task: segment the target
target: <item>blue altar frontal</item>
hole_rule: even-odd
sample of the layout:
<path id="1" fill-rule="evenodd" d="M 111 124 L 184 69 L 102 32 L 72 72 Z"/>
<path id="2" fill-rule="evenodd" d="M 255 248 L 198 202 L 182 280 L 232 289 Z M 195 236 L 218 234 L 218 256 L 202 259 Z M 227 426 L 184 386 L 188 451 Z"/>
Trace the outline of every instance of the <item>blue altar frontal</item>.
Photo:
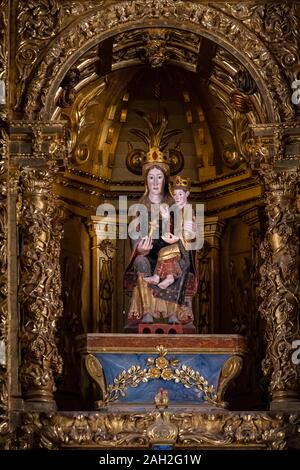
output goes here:
<path id="1" fill-rule="evenodd" d="M 89 334 L 78 337 L 78 348 L 84 357 L 86 369 L 90 376 L 98 385 L 100 389 L 99 400 L 95 403 L 95 408 L 102 409 L 132 405 L 143 406 L 153 405 L 157 396 L 163 393 L 168 395 L 169 406 L 192 405 L 219 407 L 227 407 L 224 396 L 230 382 L 238 375 L 242 368 L 243 358 L 247 351 L 245 339 L 238 335 L 152 335 L 120 334 Z"/>

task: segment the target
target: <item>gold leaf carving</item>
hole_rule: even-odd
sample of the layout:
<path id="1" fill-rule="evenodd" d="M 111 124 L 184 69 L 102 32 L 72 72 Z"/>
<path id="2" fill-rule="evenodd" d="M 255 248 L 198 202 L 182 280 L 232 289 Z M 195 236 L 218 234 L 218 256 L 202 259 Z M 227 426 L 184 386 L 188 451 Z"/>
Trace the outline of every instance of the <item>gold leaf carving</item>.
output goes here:
<path id="1" fill-rule="evenodd" d="M 273 108 L 273 113 L 275 121 L 293 119 L 294 113 L 290 100 L 290 90 L 280 69 L 267 46 L 261 41 L 257 34 L 252 32 L 239 20 L 225 14 L 214 6 L 208 6 L 203 4 L 175 2 L 170 0 L 157 1 L 143 0 L 136 0 L 123 4 L 113 5 L 106 9 L 100 8 L 96 9 L 76 24 L 76 34 L 74 28 L 63 30 L 46 53 L 27 91 L 24 106 L 24 110 L 28 116 L 41 111 L 44 105 L 49 106 L 48 96 L 51 88 L 56 87 L 55 93 L 58 87 L 55 83 L 55 75 L 67 57 L 79 50 L 86 42 L 87 37 L 96 37 L 114 27 L 133 21 L 137 22 L 142 21 L 147 17 L 155 21 L 168 20 L 170 24 L 179 19 L 197 28 L 198 33 L 217 35 L 220 42 L 229 43 L 238 51 L 242 51 L 245 59 L 263 80 L 264 86 L 272 98 L 270 104 Z M 45 75 L 45 69 L 53 72 Z"/>
<path id="2" fill-rule="evenodd" d="M 260 169 L 260 174 L 265 184 L 266 192 L 266 207 L 268 218 L 268 227 L 265 239 L 262 243 L 260 248 L 263 264 L 261 268 L 261 281 L 259 289 L 259 293 L 262 300 L 259 310 L 266 323 L 266 332 L 267 350 L 266 357 L 263 363 L 263 371 L 271 379 L 270 391 L 273 396 L 291 396 L 299 390 L 300 380 L 299 368 L 291 361 L 292 345 L 293 339 L 298 339 L 299 331 L 299 277 L 298 273 L 299 259 L 298 247 L 299 243 L 297 230 L 298 224 L 298 216 L 296 210 L 296 189 L 299 179 L 299 170 L 275 170 L 268 164 L 261 164 Z"/>
<path id="3" fill-rule="evenodd" d="M 95 380 L 99 387 L 102 393 L 103 397 L 105 396 L 106 392 L 105 382 L 104 380 L 103 369 L 101 364 L 97 359 L 96 357 L 90 354 L 86 356 L 85 361 L 86 368 L 91 377 Z"/>
<path id="4" fill-rule="evenodd" d="M 192 412 L 153 411 L 147 412 L 108 413 L 104 412 L 56 414 L 49 415 L 33 413 L 24 413 L 20 443 L 25 448 L 30 448 L 30 442 L 35 442 L 38 447 L 51 449 L 70 448 L 124 449 L 129 447 L 140 448 L 148 447 L 153 443 L 163 441 L 172 444 L 175 449 L 190 448 L 195 449 L 214 448 L 242 449 L 247 447 L 259 449 L 270 449 L 279 450 L 287 448 L 287 441 L 291 438 L 297 439 L 298 434 L 299 419 L 296 415 L 287 415 L 262 412 L 243 413 L 239 412 L 216 412 L 206 413 Z"/>
<path id="5" fill-rule="evenodd" d="M 19 299 L 21 304 L 22 322 L 21 342 L 22 348 L 22 364 L 20 370 L 20 378 L 26 398 L 38 399 L 46 402 L 52 400 L 52 395 L 55 389 L 54 380 L 54 375 L 62 372 L 62 361 L 58 352 L 55 338 L 56 324 L 62 312 L 62 303 L 59 297 L 61 279 L 59 262 L 60 242 L 62 234 L 62 212 L 52 192 L 52 187 L 56 171 L 49 169 L 24 170 L 22 174 L 23 198 L 23 204 L 21 216 L 22 232 L 21 259 L 21 280 L 19 292 Z"/>

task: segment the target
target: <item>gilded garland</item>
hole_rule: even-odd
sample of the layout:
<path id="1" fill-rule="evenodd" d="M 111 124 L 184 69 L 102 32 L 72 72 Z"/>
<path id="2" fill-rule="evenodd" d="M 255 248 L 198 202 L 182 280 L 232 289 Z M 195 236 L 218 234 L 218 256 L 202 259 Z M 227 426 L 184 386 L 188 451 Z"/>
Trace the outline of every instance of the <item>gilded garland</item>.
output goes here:
<path id="1" fill-rule="evenodd" d="M 143 369 L 138 365 L 132 365 L 129 369 L 121 371 L 114 380 L 114 383 L 107 386 L 105 391 L 104 383 L 99 381 L 100 374 L 95 371 L 100 370 L 102 374 L 102 368 L 99 362 L 91 355 L 87 356 L 86 361 L 87 368 L 89 372 L 95 380 L 97 375 L 100 388 L 104 396 L 103 402 L 97 402 L 101 406 L 106 405 L 111 402 L 117 401 L 120 397 L 125 397 L 127 387 L 136 387 L 142 382 L 147 382 L 154 379 L 161 379 L 165 381 L 173 381 L 187 388 L 193 388 L 203 393 L 203 399 L 210 404 L 217 406 L 223 406 L 223 402 L 219 398 L 213 386 L 209 384 L 207 380 L 201 375 L 199 371 L 195 371 L 192 367 L 183 364 L 178 368 L 179 360 L 175 358 L 169 359 L 167 357 L 168 351 L 162 346 L 158 346 L 157 349 L 159 356 L 156 358 L 151 357 L 146 360 L 147 367 Z M 97 361 L 97 366 L 94 362 Z"/>

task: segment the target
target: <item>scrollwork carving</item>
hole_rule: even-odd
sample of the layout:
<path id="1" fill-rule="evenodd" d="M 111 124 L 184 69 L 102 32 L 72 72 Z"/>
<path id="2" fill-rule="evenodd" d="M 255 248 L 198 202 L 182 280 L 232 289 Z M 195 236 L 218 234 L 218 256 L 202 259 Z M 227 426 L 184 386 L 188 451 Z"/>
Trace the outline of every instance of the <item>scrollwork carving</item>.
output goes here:
<path id="1" fill-rule="evenodd" d="M 222 157 L 226 166 L 233 169 L 238 168 L 241 164 L 249 161 L 249 149 L 248 144 L 250 137 L 250 132 L 249 123 L 246 114 L 250 110 L 251 104 L 248 103 L 249 98 L 242 95 L 238 92 L 231 95 L 231 105 L 227 100 L 227 96 L 222 93 L 218 93 L 218 98 L 221 104 L 220 108 L 226 118 L 226 124 L 220 126 L 224 133 L 224 149 Z"/>
<path id="2" fill-rule="evenodd" d="M 171 420 L 172 415 L 167 411 L 161 411 L 156 413 L 155 414 L 155 422 L 147 428 L 147 433 L 148 437 L 151 444 L 160 443 L 158 444 L 163 444 L 163 443 L 171 445 L 175 443 L 177 439 L 178 433 L 178 427 Z"/>
<path id="3" fill-rule="evenodd" d="M 23 170 L 22 175 L 23 203 L 21 215 L 22 237 L 20 263 L 21 278 L 19 293 L 19 299 L 21 304 L 22 320 L 21 340 L 22 356 L 22 362 L 20 370 L 20 378 L 25 396 L 28 399 L 47 402 L 51 402 L 55 388 L 54 381 L 54 376 L 61 373 L 62 361 L 58 353 L 55 335 L 56 323 L 62 312 L 62 303 L 60 299 L 61 279 L 59 262 L 60 244 L 62 233 L 62 210 L 52 192 L 52 187 L 55 173 L 53 169 L 42 169 L 40 170 Z"/>
<path id="4" fill-rule="evenodd" d="M 106 394 L 106 389 L 104 377 L 103 370 L 101 363 L 98 361 L 96 357 L 91 354 L 88 354 L 85 358 L 85 365 L 87 370 L 89 374 L 97 384 L 102 394 L 102 398 L 104 398 Z M 101 403 L 97 402 L 97 406 L 101 405 Z"/>
<path id="5" fill-rule="evenodd" d="M 277 121 L 293 119 L 294 113 L 290 100 L 290 90 L 286 83 L 276 62 L 268 49 L 256 34 L 252 33 L 242 22 L 229 16 L 213 6 L 189 2 L 179 2 L 171 0 L 148 0 L 144 1 L 136 0 L 116 5 L 112 5 L 105 9 L 96 7 L 90 15 L 83 18 L 74 23 L 74 28 L 66 28 L 54 41 L 42 59 L 39 67 L 28 88 L 24 105 L 24 111 L 29 117 L 40 112 L 44 113 L 43 109 L 44 105 L 50 109 L 48 99 L 51 94 L 51 86 L 58 88 L 54 78 L 64 62 L 72 54 L 86 44 L 87 39 L 99 37 L 103 32 L 131 21 L 143 21 L 145 17 L 158 21 L 167 19 L 171 23 L 180 20 L 197 26 L 199 35 L 203 32 L 216 36 L 222 41 L 229 43 L 238 51 L 242 51 L 247 60 L 263 79 L 265 88 L 268 89 L 271 99 L 269 103 L 274 117 Z"/>
<path id="6" fill-rule="evenodd" d="M 225 363 L 221 371 L 218 383 L 217 394 L 219 403 L 222 403 L 224 400 L 225 394 L 228 387 L 233 378 L 237 377 L 242 370 L 243 360 L 241 356 L 236 355 L 229 358 Z M 224 405 L 225 407 L 225 402 Z"/>
<path id="7" fill-rule="evenodd" d="M 100 85 L 95 86 L 87 95 L 84 99 L 76 101 L 70 113 L 64 112 L 62 113 L 62 117 L 68 121 L 69 125 L 69 129 L 67 137 L 68 151 L 69 157 L 72 163 L 79 166 L 87 162 L 90 156 L 90 152 L 87 144 L 85 140 L 86 138 L 86 133 L 90 126 L 94 124 L 94 116 L 87 118 L 87 113 L 92 107 L 96 105 L 95 97 L 102 92 L 104 88 L 104 84 L 100 82 Z M 62 95 L 61 98 L 63 101 L 66 97 L 66 95 Z M 76 80 L 76 72 L 75 75 L 74 80 Z M 67 83 L 71 84 L 71 80 Z M 62 105 L 61 101 L 59 104 Z"/>
<path id="8" fill-rule="evenodd" d="M 27 448 L 30 441 L 40 448 L 54 449 L 65 448 L 82 448 L 115 449 L 128 447 L 141 448 L 150 447 L 151 443 L 165 441 L 177 448 L 218 448 L 241 449 L 248 445 L 252 448 L 279 450 L 286 449 L 289 438 L 296 438 L 300 434 L 297 430 L 298 417 L 293 415 L 271 414 L 260 412 L 249 413 L 227 412 L 205 413 L 192 412 L 176 413 L 170 409 L 166 411 L 160 411 L 116 413 L 74 413 L 49 415 L 33 413 L 25 413 L 20 434 L 27 438 L 23 440 L 23 447 Z"/>
<path id="9" fill-rule="evenodd" d="M 42 0 L 40 3 L 33 0 L 28 1 L 20 0 L 18 3 L 17 17 L 18 45 L 16 57 L 16 63 L 19 75 L 19 84 L 17 88 L 17 99 L 16 108 L 20 103 L 21 97 L 26 88 L 26 81 L 29 76 L 42 48 L 45 48 L 45 42 L 57 34 L 61 26 L 62 18 L 62 7 L 57 0 Z"/>
<path id="10" fill-rule="evenodd" d="M 289 423 L 287 418 L 281 415 L 275 416 L 274 417 L 261 415 L 254 415 L 245 413 L 244 415 L 234 416 L 225 421 L 224 428 L 224 433 L 227 438 L 231 440 L 231 439 L 240 444 L 256 443 L 257 444 L 265 444 L 267 448 L 275 450 L 283 450 L 286 446 L 286 438 L 290 428 Z"/>
<path id="11" fill-rule="evenodd" d="M 299 179 L 299 170 L 274 170 L 268 163 L 260 166 L 260 173 L 264 181 L 266 190 L 266 209 L 268 217 L 268 227 L 265 239 L 261 245 L 260 250 L 263 261 L 260 272 L 261 278 L 259 293 L 262 300 L 259 310 L 266 323 L 266 335 L 267 347 L 266 356 L 263 362 L 263 371 L 270 380 L 270 392 L 274 400 L 296 398 L 299 391 L 300 381 L 299 369 L 291 360 L 292 346 L 292 341 L 299 338 L 299 277 L 298 273 L 299 259 L 298 251 L 299 243 L 297 233 L 298 217 L 296 211 L 296 189 Z"/>
<path id="12" fill-rule="evenodd" d="M 224 4 L 216 6 L 236 19 L 242 22 L 262 39 L 277 59 L 283 68 L 290 81 L 294 80 L 294 72 L 295 66 L 299 68 L 298 57 L 298 48 L 299 34 L 298 21 L 296 13 L 296 3 L 290 2 L 282 2 L 280 3 L 274 2 L 269 3 L 252 5 L 240 4 Z"/>
<path id="13" fill-rule="evenodd" d="M 61 11 L 62 9 L 57 0 L 44 0 L 37 2 L 33 0 L 25 1 L 20 0 L 18 6 L 18 32 L 23 40 L 32 38 L 41 39 L 46 39 L 55 35 L 59 28 L 61 20 Z"/>

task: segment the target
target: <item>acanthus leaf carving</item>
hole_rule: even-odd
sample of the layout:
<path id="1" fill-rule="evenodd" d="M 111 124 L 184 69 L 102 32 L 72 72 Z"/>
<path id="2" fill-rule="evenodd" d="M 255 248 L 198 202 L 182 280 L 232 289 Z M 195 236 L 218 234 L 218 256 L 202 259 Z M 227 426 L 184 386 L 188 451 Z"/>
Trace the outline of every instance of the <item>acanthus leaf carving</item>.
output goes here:
<path id="1" fill-rule="evenodd" d="M 48 41 L 59 32 L 62 23 L 63 9 L 58 0 L 43 0 L 39 2 L 33 0 L 27 1 L 21 0 L 18 2 L 17 17 L 17 21 L 18 43 L 16 57 L 16 64 L 19 76 L 19 85 L 17 88 L 17 99 L 16 108 L 19 106 L 22 94 L 26 89 L 26 81 L 30 74 L 33 67 L 39 56 L 41 49 L 45 48 Z"/>
<path id="2" fill-rule="evenodd" d="M 149 448 L 152 442 L 156 442 L 162 438 L 162 428 L 169 443 L 176 449 L 184 448 L 189 449 L 217 448 L 238 449 L 246 445 L 255 446 L 259 448 L 277 450 L 287 449 L 288 438 L 297 438 L 298 433 L 299 417 L 294 415 L 272 414 L 261 412 L 255 412 L 250 414 L 246 412 L 228 412 L 224 413 L 213 411 L 206 413 L 174 412 L 171 408 L 167 411 L 150 410 L 149 412 L 105 413 L 88 413 L 48 414 L 26 413 L 23 418 L 21 445 L 26 449 L 30 448 L 30 441 L 35 442 L 38 448 L 57 449 L 71 447 L 81 449 L 93 447 L 99 449 L 124 449 L 129 446 L 137 448 Z"/>
<path id="3" fill-rule="evenodd" d="M 25 1 L 20 0 L 18 6 L 18 32 L 22 39 L 36 38 L 39 39 L 46 39 L 56 34 L 60 26 L 61 20 L 61 11 L 62 9 L 57 0 L 44 0 L 37 2 L 33 0 Z"/>
<path id="4" fill-rule="evenodd" d="M 260 37 L 265 42 L 284 70 L 290 81 L 294 80 L 295 70 L 299 70 L 298 49 L 299 37 L 300 39 L 296 7 L 296 2 L 283 2 L 279 3 L 271 2 L 271 3 L 248 5 L 240 3 L 234 4 L 221 4 L 215 6 L 243 23 L 252 31 Z"/>

